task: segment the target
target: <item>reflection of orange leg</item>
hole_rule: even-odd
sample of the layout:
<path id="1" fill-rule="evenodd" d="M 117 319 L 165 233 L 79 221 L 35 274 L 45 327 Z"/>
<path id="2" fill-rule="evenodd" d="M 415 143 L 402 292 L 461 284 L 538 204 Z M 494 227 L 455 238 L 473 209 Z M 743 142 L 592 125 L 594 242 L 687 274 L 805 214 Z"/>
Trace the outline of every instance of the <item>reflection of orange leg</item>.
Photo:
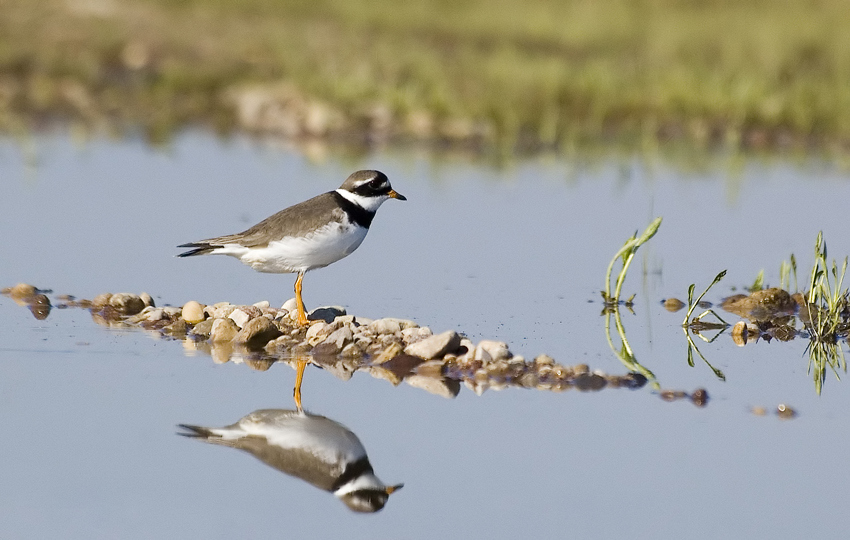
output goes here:
<path id="1" fill-rule="evenodd" d="M 297 372 L 295 386 L 293 392 L 294 400 L 298 411 L 303 412 L 301 401 L 301 386 L 305 369 L 307 364 L 307 360 L 297 360 Z"/>
<path id="2" fill-rule="evenodd" d="M 308 322 L 302 297 L 302 281 L 305 273 L 301 270 L 298 274 L 295 284 L 297 315 L 297 321 L 299 325 L 306 326 Z"/>

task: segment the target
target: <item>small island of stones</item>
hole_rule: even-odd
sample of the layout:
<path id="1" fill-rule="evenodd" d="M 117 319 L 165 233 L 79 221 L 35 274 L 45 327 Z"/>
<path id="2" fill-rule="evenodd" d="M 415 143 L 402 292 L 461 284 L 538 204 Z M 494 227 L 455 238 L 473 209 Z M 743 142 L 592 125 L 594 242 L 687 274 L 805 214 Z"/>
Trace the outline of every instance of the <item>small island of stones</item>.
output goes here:
<path id="1" fill-rule="evenodd" d="M 553 391 L 577 390 L 594 391 L 610 388 L 639 389 L 648 382 L 643 374 L 631 372 L 621 375 L 606 374 L 582 364 L 564 365 L 545 353 L 528 360 L 512 352 L 505 342 L 485 339 L 475 343 L 454 329 L 438 332 L 407 319 L 387 318 L 372 319 L 348 314 L 344 308 L 335 306 L 318 307 L 310 312 L 308 326 L 297 325 L 294 297 L 277 309 L 265 301 L 250 305 L 235 305 L 225 301 L 207 305 L 192 300 L 179 307 L 171 306 L 158 307 L 148 293 L 103 293 L 90 300 L 64 295 L 56 296 L 56 305 L 50 304 L 49 292 L 25 283 L 0 291 L 31 310 L 36 319 L 45 319 L 52 309 L 80 308 L 89 310 L 94 321 L 107 327 L 134 328 L 155 332 L 167 339 L 180 340 L 188 351 L 209 354 L 217 364 L 232 361 L 242 362 L 254 370 L 264 371 L 279 362 L 295 367 L 298 361 L 308 361 L 344 380 L 350 379 L 355 371 L 362 371 L 397 385 L 403 382 L 443 397 L 452 398 L 459 394 L 461 383 L 479 395 L 489 389 L 497 390 L 513 387 Z M 664 400 L 688 399 L 701 407 L 709 400 L 704 389 L 693 392 L 658 390 Z"/>

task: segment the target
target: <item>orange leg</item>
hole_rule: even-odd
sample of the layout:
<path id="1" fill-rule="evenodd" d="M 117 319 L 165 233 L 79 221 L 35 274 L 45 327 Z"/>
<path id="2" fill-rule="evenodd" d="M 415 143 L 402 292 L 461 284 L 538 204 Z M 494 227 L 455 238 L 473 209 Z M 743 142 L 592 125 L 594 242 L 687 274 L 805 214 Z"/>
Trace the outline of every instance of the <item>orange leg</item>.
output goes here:
<path id="1" fill-rule="evenodd" d="M 304 276 L 304 272 L 299 272 L 295 284 L 295 288 L 297 312 L 297 321 L 299 325 L 304 326 L 308 324 L 307 316 L 302 298 L 302 281 Z"/>
<path id="2" fill-rule="evenodd" d="M 303 412 L 301 400 L 301 386 L 305 369 L 307 365 L 307 360 L 297 360 L 297 372 L 295 386 L 293 391 L 293 395 L 294 399 L 298 412 Z"/>

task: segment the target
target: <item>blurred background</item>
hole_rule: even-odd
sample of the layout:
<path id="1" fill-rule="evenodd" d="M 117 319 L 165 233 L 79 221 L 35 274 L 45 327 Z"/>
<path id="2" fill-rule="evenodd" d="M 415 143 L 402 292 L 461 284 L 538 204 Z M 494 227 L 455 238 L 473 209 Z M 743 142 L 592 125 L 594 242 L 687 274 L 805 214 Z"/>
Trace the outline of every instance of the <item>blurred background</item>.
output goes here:
<path id="1" fill-rule="evenodd" d="M 750 0 L 600 0 L 594 1 L 492 0 L 423 0 L 418 2 L 325 0 L 2 0 L 0 19 L 0 130 L 15 134 L 59 120 L 82 128 L 114 131 L 141 130 L 152 141 L 164 141 L 183 127 L 201 125 L 223 133 L 240 130 L 297 140 L 363 146 L 400 142 L 504 157 L 547 150 L 563 152 L 606 144 L 643 151 L 683 144 L 689 147 L 840 152 L 850 139 L 850 10 L 844 0 Z"/>

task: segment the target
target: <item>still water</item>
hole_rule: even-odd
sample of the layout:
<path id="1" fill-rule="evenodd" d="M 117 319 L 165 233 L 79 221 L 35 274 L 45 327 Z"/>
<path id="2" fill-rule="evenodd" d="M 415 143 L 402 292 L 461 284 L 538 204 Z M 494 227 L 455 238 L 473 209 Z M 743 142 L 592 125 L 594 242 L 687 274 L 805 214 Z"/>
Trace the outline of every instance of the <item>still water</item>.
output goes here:
<path id="1" fill-rule="evenodd" d="M 723 159 L 695 171 L 644 160 L 593 163 L 540 158 L 500 168 L 393 153 L 312 161 L 296 152 L 239 138 L 223 141 L 197 131 L 180 136 L 166 148 L 152 148 L 138 140 L 77 140 L 61 134 L 0 143 L 0 288 L 22 282 L 87 299 L 103 292 L 149 292 L 159 305 L 181 305 L 187 301 L 280 304 L 292 296 L 293 275 L 260 275 L 226 257 L 176 259 L 179 243 L 241 230 L 284 207 L 333 188 L 358 167 L 382 169 L 408 201 L 383 205 L 365 242 L 353 255 L 304 279 L 307 306 L 340 305 L 358 316 L 410 318 L 439 332 L 454 328 L 474 340 L 497 338 L 528 359 L 544 352 L 563 364 L 584 364 L 613 375 L 627 372 L 607 344 L 599 294 L 609 260 L 630 234 L 663 215 L 661 231 L 637 253 L 623 295 L 636 293 L 634 313 L 622 312 L 626 335 L 639 362 L 655 374 L 658 384 L 637 389 L 551 392 L 510 388 L 477 395 L 465 388 L 452 400 L 357 373 L 347 382 L 309 366 L 303 388 L 305 408 L 348 427 L 362 442 L 378 477 L 388 484 L 405 484 L 376 515 L 355 514 L 327 493 L 266 466 L 247 454 L 179 437 L 177 425 L 225 426 L 258 409 L 291 409 L 295 372 L 281 363 L 262 373 L 236 362 L 221 364 L 150 332 L 100 328 L 83 309 L 55 309 L 41 322 L 6 296 L 0 298 L 0 538 L 432 538 L 436 537 L 749 538 L 846 538 L 850 533 L 846 507 L 850 474 L 841 456 L 850 442 L 848 382 L 828 374 L 822 395 L 815 394 L 803 340 L 736 346 L 726 333 L 710 344 L 696 341 L 707 360 L 727 377 L 721 381 L 701 359 L 689 367 L 681 313 L 667 313 L 660 304 L 665 297 L 685 298 L 689 283 L 701 290 L 724 268 L 728 276 L 706 297 L 714 302 L 751 282 L 762 268 L 768 283 L 778 286 L 780 262 L 795 253 L 804 282 L 818 231 L 823 230 L 831 258 L 850 254 L 844 201 L 850 200 L 850 174 L 824 163 Z M 658 389 L 692 391 L 705 388 L 711 399 L 705 407 L 661 400 Z M 769 412 L 784 402 L 799 414 L 786 421 Z"/>

